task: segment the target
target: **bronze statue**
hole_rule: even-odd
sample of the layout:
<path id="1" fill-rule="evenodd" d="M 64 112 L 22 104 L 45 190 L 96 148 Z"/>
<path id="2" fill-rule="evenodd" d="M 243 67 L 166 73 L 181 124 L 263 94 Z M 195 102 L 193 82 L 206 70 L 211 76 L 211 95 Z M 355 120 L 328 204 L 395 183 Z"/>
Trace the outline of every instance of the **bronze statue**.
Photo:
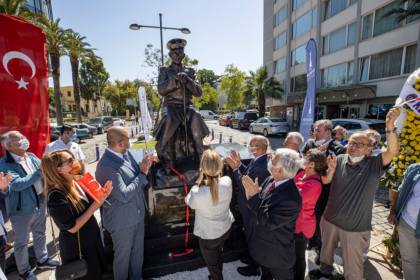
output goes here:
<path id="1" fill-rule="evenodd" d="M 188 43 L 183 39 L 172 39 L 166 45 L 169 50 L 169 55 L 172 60 L 171 65 L 161 67 L 158 79 L 158 92 L 164 98 L 162 114 L 162 119 L 155 128 L 154 135 L 157 141 L 156 148 L 159 160 L 174 167 L 184 162 L 184 160 L 190 158 L 199 163 L 203 150 L 203 138 L 209 134 L 209 129 L 198 112 L 193 107 L 192 96 L 199 98 L 202 96 L 202 90 L 200 84 L 197 79 L 194 68 L 186 67 L 181 64 L 185 56 L 184 48 Z"/>

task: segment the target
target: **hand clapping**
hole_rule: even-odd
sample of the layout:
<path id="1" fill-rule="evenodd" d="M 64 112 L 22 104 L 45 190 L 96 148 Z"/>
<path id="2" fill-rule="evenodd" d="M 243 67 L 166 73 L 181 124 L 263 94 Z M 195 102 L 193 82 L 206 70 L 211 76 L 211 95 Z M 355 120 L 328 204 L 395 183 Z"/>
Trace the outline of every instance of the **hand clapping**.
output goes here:
<path id="1" fill-rule="evenodd" d="M 255 179 L 255 182 L 253 182 L 251 178 L 249 176 L 245 175 L 242 178 L 242 182 L 245 189 L 247 200 L 248 200 L 252 197 L 260 192 L 261 190 L 259 187 L 258 182 L 258 178 Z"/>
<path id="2" fill-rule="evenodd" d="M 111 181 L 107 181 L 103 187 L 103 188 L 106 192 L 106 193 L 99 197 L 98 198 L 98 199 L 100 203 L 94 202 L 95 208 L 97 209 L 101 207 L 113 189 L 112 183 Z"/>
<path id="3" fill-rule="evenodd" d="M 230 156 L 226 157 L 226 160 L 229 165 L 233 170 L 237 169 L 240 165 L 241 161 L 240 154 L 233 150 L 231 150 Z"/>
<path id="4" fill-rule="evenodd" d="M 153 154 L 149 156 L 148 152 L 145 152 L 145 153 L 144 157 L 142 161 L 139 165 L 140 171 L 142 173 L 146 176 L 147 176 L 149 170 L 152 164 L 155 159 Z"/>
<path id="5" fill-rule="evenodd" d="M 4 172 L 0 172 L 0 189 L 3 190 L 7 188 L 10 184 L 12 180 L 12 176 L 9 171 L 5 177 L 3 173 Z"/>

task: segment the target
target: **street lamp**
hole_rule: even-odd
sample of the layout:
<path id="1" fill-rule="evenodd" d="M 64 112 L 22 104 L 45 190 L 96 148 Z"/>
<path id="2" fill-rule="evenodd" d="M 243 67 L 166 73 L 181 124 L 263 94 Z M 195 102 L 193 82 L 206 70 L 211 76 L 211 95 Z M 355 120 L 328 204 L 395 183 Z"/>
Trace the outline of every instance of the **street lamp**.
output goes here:
<path id="1" fill-rule="evenodd" d="M 161 13 L 159 14 L 160 20 L 160 25 L 159 27 L 155 26 L 147 26 L 143 25 L 133 24 L 130 25 L 130 29 L 134 30 L 138 30 L 141 28 L 153 28 L 160 29 L 161 43 L 161 54 L 162 66 L 164 66 L 163 49 L 163 39 L 162 30 L 165 29 L 174 30 L 178 30 L 182 32 L 184 34 L 189 34 L 192 32 L 187 28 L 178 28 L 162 27 L 162 15 Z"/>

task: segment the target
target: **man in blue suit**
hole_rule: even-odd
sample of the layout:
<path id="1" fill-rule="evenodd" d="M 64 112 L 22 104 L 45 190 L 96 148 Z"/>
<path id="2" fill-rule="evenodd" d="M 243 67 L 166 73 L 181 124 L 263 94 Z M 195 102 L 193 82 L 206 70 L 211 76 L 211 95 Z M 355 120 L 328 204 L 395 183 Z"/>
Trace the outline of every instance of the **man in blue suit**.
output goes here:
<path id="1" fill-rule="evenodd" d="M 247 201 L 244 187 L 242 183 L 242 176 L 247 175 L 254 180 L 258 177 L 261 183 L 270 175 L 267 169 L 267 163 L 269 159 L 267 154 L 268 142 L 266 137 L 262 136 L 256 136 L 252 138 L 248 149 L 255 157 L 248 166 L 242 165 L 240 155 L 233 150 L 231 152 L 231 156 L 226 158 L 227 162 L 233 170 L 233 175 L 236 182 L 239 186 L 238 198 L 239 208 L 243 218 L 243 222 L 245 233 L 246 233 L 249 227 L 249 221 L 251 216 L 251 212 L 247 205 Z M 261 274 L 258 271 L 259 264 L 254 261 L 251 257 L 247 258 L 243 257 L 241 261 L 248 264 L 248 266 L 237 268 L 238 273 L 244 276 L 257 276 Z"/>
<path id="2" fill-rule="evenodd" d="M 102 185 L 111 180 L 114 187 L 113 191 L 107 199 L 111 205 L 107 204 L 103 206 L 104 210 L 104 226 L 110 233 L 113 241 L 114 253 L 114 280 L 142 280 L 142 272 L 144 245 L 144 229 L 145 201 L 142 189 L 148 184 L 146 177 L 153 160 L 153 157 L 146 154 L 142 162 L 138 164 L 128 150 L 130 146 L 128 131 L 124 128 L 119 126 L 114 126 L 108 130 L 107 135 L 108 146 L 103 156 L 98 163 L 96 173 L 96 179 Z"/>
<path id="3" fill-rule="evenodd" d="M 6 263 L 5 252 L 6 239 L 5 237 L 7 234 L 7 230 L 6 230 L 4 221 L 1 209 L 0 210 L 0 267 L 3 272 L 5 272 L 5 261 Z M 6 198 L 9 194 L 9 186 L 12 180 L 12 176 L 9 172 L 5 177 L 3 173 L 4 172 L 0 172 L 0 199 L 2 199 Z"/>

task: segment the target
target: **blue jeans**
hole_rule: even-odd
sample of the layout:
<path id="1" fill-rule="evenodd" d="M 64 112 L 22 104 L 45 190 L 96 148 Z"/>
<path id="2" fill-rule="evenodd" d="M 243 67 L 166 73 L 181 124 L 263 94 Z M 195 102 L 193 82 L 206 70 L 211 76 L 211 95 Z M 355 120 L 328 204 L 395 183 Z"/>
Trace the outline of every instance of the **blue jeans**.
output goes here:
<path id="1" fill-rule="evenodd" d="M 23 274 L 31 269 L 28 259 L 28 251 L 27 247 L 29 239 L 29 234 L 32 230 L 33 238 L 33 245 L 36 256 L 38 262 L 42 263 L 48 259 L 48 255 L 46 243 L 46 224 L 47 214 L 44 194 L 39 199 L 39 210 L 26 214 L 9 217 L 12 225 L 15 237 L 14 253 L 19 274 Z"/>

